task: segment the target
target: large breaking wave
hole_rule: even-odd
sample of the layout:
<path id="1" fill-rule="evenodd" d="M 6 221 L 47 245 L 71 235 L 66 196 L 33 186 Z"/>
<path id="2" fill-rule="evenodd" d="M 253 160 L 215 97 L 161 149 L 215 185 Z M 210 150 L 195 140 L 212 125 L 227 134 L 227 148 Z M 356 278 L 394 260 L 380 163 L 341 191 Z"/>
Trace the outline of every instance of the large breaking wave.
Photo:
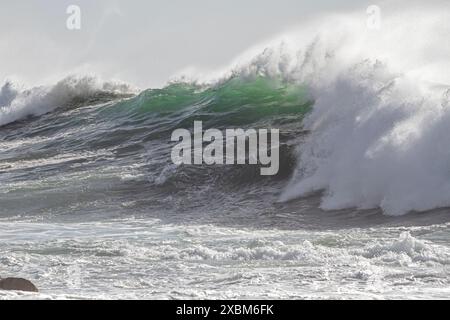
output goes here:
<path id="1" fill-rule="evenodd" d="M 450 45 L 448 39 L 449 23 L 448 10 L 425 9 L 419 12 L 410 11 L 384 16 L 382 30 L 375 31 L 365 28 L 365 16 L 355 15 L 336 16 L 312 23 L 268 45 L 258 54 L 248 59 L 243 56 L 235 66 L 214 80 L 204 80 L 201 76 L 189 75 L 163 88 L 147 90 L 132 98 L 113 104 L 99 114 L 98 122 L 115 120 L 115 130 L 127 132 L 129 140 L 138 145 L 158 138 L 162 146 L 171 131 L 179 126 L 190 127 L 195 119 L 204 120 L 209 127 L 246 126 L 263 126 L 280 127 L 287 146 L 297 144 L 297 162 L 295 170 L 290 170 L 291 180 L 284 189 L 279 191 L 281 201 L 287 201 L 318 191 L 323 191 L 321 207 L 328 210 L 347 208 L 382 208 L 386 214 L 398 215 L 413 211 L 423 211 L 450 205 L 450 146 L 446 143 L 450 132 L 450 74 Z M 68 78 L 51 87 L 20 91 L 7 82 L 0 92 L 0 126 L 32 116 L 38 116 L 67 105 L 96 103 L 102 100 L 111 100 L 131 90 L 128 86 L 99 83 L 91 78 Z M 164 184 L 169 178 L 154 178 L 154 183 Z M 158 167 L 158 172 L 177 172 L 166 167 Z M 289 146 L 285 157 L 289 157 L 292 151 Z"/>

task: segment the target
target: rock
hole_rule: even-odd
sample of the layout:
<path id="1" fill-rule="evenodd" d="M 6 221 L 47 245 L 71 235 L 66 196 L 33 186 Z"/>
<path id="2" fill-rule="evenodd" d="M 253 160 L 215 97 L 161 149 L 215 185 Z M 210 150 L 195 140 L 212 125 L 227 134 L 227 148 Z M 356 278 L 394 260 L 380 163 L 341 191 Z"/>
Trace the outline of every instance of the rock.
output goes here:
<path id="1" fill-rule="evenodd" d="M 4 279 L 0 279 L 0 290 L 24 291 L 31 292 L 38 292 L 38 290 L 36 286 L 31 282 L 25 279 L 17 278 L 6 278 Z"/>

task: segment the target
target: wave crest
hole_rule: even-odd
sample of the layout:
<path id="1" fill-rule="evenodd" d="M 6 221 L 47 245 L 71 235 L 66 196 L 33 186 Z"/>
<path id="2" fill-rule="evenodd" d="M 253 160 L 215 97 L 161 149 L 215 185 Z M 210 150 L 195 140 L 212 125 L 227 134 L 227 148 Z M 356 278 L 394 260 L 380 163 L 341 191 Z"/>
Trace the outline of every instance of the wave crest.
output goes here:
<path id="1" fill-rule="evenodd" d="M 51 86 L 34 87 L 30 89 L 20 90 L 18 86 L 8 81 L 4 84 L 0 91 L 0 126 L 2 126 L 32 116 L 40 116 L 61 107 L 68 107 L 72 105 L 92 102 L 99 99 L 104 100 L 110 100 L 118 96 L 134 93 L 136 90 L 129 85 L 123 83 L 103 82 L 94 77 L 86 76 L 84 77 L 70 76 Z"/>

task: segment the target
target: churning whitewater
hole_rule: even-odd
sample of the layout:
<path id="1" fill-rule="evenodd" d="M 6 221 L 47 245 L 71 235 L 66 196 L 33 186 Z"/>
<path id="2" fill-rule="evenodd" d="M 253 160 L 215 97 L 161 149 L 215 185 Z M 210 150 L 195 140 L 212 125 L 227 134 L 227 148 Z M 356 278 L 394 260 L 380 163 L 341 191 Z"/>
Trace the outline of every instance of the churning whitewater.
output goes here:
<path id="1" fill-rule="evenodd" d="M 175 78 L 164 88 L 139 91 L 124 83 L 103 82 L 94 77 L 70 76 L 55 84 L 27 89 L 7 80 L 0 92 L 0 275 L 22 275 L 39 284 L 42 298 L 265 298 L 447 298 L 449 293 L 450 239 L 449 235 L 450 179 L 450 146 L 446 143 L 450 128 L 450 71 L 449 10 L 424 9 L 412 22 L 410 12 L 397 12 L 383 21 L 388 34 L 362 28 L 359 15 L 332 16 L 306 23 L 301 28 L 240 57 L 232 68 L 213 78 L 193 74 Z M 171 133 L 178 128 L 191 129 L 195 121 L 202 121 L 205 128 L 263 128 L 280 130 L 280 170 L 276 176 L 261 176 L 259 166 L 175 166 L 171 161 Z M 24 298 L 20 293 L 0 293 L 0 298 Z"/>

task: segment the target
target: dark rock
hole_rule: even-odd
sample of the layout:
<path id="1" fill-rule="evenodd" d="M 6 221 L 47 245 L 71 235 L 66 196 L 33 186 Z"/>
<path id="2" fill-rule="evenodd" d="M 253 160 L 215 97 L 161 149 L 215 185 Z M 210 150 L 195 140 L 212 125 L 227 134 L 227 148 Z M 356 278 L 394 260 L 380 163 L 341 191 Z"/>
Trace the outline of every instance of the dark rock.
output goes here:
<path id="1" fill-rule="evenodd" d="M 6 278 L 4 279 L 0 279 L 0 290 L 24 291 L 31 292 L 38 292 L 38 290 L 36 286 L 31 282 L 27 280 L 19 278 Z"/>

